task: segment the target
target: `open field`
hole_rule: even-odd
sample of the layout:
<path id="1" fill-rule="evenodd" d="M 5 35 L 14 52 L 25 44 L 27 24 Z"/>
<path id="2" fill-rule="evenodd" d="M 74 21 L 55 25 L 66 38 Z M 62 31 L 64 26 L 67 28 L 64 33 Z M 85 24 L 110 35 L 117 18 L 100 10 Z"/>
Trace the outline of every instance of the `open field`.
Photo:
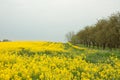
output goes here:
<path id="1" fill-rule="evenodd" d="M 89 49 L 87 48 L 74 46 L 69 43 L 51 42 L 46 42 L 40 41 L 42 42 L 23 41 L 25 42 L 19 41 L 21 42 L 0 42 L 0 80 L 120 80 L 120 51 L 97 50 L 93 49 Z"/>

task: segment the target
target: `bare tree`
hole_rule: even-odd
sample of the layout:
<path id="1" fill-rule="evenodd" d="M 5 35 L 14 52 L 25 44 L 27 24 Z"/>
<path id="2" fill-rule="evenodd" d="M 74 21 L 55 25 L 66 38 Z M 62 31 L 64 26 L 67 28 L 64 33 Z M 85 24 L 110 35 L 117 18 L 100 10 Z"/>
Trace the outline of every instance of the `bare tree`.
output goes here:
<path id="1" fill-rule="evenodd" d="M 66 38 L 68 42 L 71 42 L 74 35 L 75 35 L 74 32 L 69 32 L 66 34 Z"/>

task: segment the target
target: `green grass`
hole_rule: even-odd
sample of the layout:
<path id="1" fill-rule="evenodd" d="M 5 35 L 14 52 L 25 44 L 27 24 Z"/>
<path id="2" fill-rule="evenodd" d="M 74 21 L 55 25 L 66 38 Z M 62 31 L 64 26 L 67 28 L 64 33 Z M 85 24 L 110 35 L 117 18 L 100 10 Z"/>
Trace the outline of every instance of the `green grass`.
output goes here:
<path id="1" fill-rule="evenodd" d="M 120 49 L 114 49 L 112 50 L 108 49 L 102 50 L 104 49 L 100 48 L 99 49 L 95 47 L 94 48 L 92 47 L 89 48 L 83 45 L 79 44 L 76 46 L 82 47 L 87 49 L 87 50 L 83 52 L 83 54 L 84 52 L 86 56 L 85 60 L 88 62 L 92 63 L 96 63 L 101 62 L 102 63 L 107 62 L 105 61 L 111 57 L 111 56 L 116 57 L 119 59 L 120 59 Z M 91 50 L 95 50 L 98 52 L 87 54 L 87 52 L 88 48 L 89 50 L 93 51 Z"/>

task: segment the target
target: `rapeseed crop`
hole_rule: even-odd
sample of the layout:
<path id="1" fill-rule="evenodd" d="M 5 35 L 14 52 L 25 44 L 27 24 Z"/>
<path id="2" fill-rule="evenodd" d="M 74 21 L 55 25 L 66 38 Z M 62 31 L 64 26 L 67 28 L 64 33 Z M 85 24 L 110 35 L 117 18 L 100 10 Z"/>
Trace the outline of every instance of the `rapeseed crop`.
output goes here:
<path id="1" fill-rule="evenodd" d="M 20 41 L 18 42 L 0 42 L 0 80 L 120 80 L 120 60 L 117 56 L 113 55 L 115 53 L 111 53 L 104 61 L 97 61 L 96 63 L 92 62 L 93 61 L 89 59 L 91 55 L 97 54 L 101 51 L 97 50 L 89 49 L 81 47 L 74 46 L 69 43 L 51 42 L 43 42 L 45 41 L 38 42 L 40 41 L 36 42 L 24 41 L 25 42 Z"/>

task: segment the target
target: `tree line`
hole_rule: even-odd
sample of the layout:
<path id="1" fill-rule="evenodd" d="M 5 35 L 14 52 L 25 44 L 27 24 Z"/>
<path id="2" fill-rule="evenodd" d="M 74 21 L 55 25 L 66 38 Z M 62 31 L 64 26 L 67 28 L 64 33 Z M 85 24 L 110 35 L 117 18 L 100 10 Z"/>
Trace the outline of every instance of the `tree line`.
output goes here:
<path id="1" fill-rule="evenodd" d="M 73 43 L 74 44 L 82 44 L 88 47 L 92 47 L 95 48 L 93 47 L 101 48 L 105 49 L 106 47 L 111 49 L 114 48 L 120 48 L 120 12 L 116 13 L 115 13 L 108 17 L 107 18 L 99 19 L 96 24 L 90 26 L 86 26 L 86 27 L 75 34 L 72 32 L 68 32 L 70 33 L 66 34 L 66 36 L 69 42 Z"/>
<path id="2" fill-rule="evenodd" d="M 0 42 L 10 42 L 12 40 L 6 39 L 2 39 L 4 40 L 0 40 Z"/>

